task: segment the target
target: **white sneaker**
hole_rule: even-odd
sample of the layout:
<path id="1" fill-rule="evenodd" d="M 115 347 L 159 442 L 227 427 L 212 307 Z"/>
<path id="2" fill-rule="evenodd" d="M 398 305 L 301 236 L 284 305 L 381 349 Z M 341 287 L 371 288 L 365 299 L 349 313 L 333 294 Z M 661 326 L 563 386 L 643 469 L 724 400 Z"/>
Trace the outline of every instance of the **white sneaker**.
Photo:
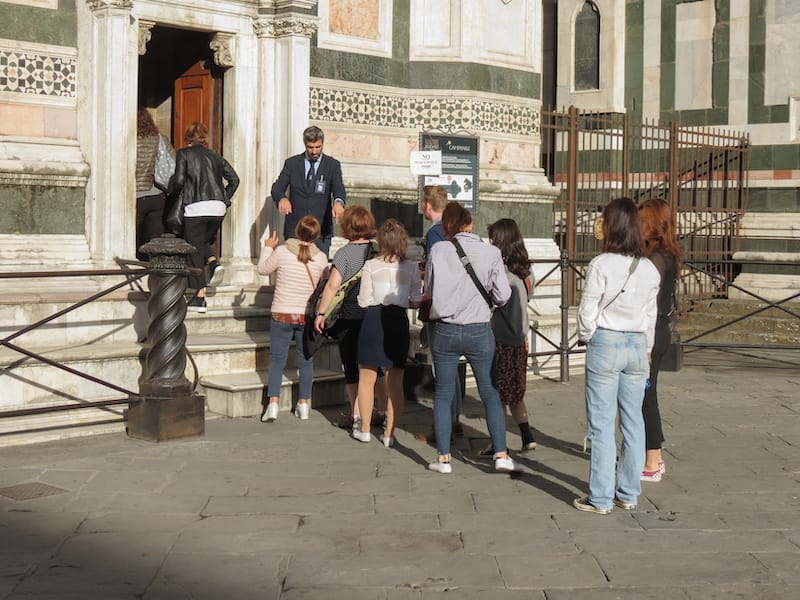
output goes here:
<path id="1" fill-rule="evenodd" d="M 395 439 L 394 436 L 385 436 L 381 435 L 380 440 L 383 445 L 388 448 L 394 446 Z"/>
<path id="2" fill-rule="evenodd" d="M 352 430 L 352 437 L 357 440 L 361 442 L 367 443 L 371 441 L 371 432 L 363 432 L 359 430 Z"/>
<path id="3" fill-rule="evenodd" d="M 496 457 L 495 460 L 495 470 L 503 472 L 513 472 L 517 470 L 517 467 L 513 460 L 509 457 Z"/>
<path id="4" fill-rule="evenodd" d="M 309 412 L 310 408 L 308 403 L 298 403 L 295 408 L 294 412 L 295 416 L 301 420 L 308 420 L 309 416 Z"/>
<path id="5" fill-rule="evenodd" d="M 452 468 L 450 462 L 442 462 L 436 461 L 428 464 L 428 469 L 443 474 L 447 474 L 452 473 Z"/>
<path id="6" fill-rule="evenodd" d="M 276 402 L 270 402 L 268 405 L 266 410 L 261 417 L 261 421 L 269 423 L 273 422 L 277 419 L 279 410 L 279 404 Z"/>

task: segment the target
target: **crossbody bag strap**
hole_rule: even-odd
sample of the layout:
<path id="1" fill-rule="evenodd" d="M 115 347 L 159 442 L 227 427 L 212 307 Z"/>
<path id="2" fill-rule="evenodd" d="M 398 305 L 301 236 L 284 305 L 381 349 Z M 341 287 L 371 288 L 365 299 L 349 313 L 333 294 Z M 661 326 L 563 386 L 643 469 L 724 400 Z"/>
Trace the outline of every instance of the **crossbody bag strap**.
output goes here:
<path id="1" fill-rule="evenodd" d="M 628 273 L 626 278 L 621 288 L 609 302 L 602 308 L 600 312 L 602 312 L 608 308 L 624 291 L 628 283 L 630 278 L 637 268 L 640 261 L 640 257 L 635 257 L 630 265 Z"/>
<path id="2" fill-rule="evenodd" d="M 313 277 L 309 268 L 308 263 L 304 263 L 305 268 L 307 272 L 310 282 L 311 282 L 312 290 L 315 289 L 317 284 L 314 283 Z"/>
<path id="3" fill-rule="evenodd" d="M 490 309 L 494 307 L 494 303 L 491 297 L 478 278 L 470 261 L 457 239 L 453 238 L 450 240 L 454 245 L 461 262 L 477 288 L 487 303 Z"/>

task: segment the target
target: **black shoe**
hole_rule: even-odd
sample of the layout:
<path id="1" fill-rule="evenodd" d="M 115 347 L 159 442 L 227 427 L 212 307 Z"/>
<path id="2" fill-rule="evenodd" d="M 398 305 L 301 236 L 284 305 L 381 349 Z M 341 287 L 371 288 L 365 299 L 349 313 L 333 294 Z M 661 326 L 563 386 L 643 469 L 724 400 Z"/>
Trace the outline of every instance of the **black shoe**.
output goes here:
<path id="1" fill-rule="evenodd" d="M 223 281 L 224 273 L 224 268 L 219 262 L 215 260 L 209 264 L 209 277 L 208 286 L 215 287 L 221 285 Z"/>
<path id="2" fill-rule="evenodd" d="M 386 424 L 386 413 L 382 413 L 378 411 L 374 411 L 371 420 L 371 426 L 385 428 Z"/>
<path id="3" fill-rule="evenodd" d="M 187 304 L 187 310 L 191 312 L 203 313 L 207 313 L 207 306 L 205 298 L 201 298 L 195 295 Z"/>
<path id="4" fill-rule="evenodd" d="M 490 444 L 482 450 L 478 452 L 478 456 L 481 457 L 494 457 L 495 452 L 492 444 Z"/>

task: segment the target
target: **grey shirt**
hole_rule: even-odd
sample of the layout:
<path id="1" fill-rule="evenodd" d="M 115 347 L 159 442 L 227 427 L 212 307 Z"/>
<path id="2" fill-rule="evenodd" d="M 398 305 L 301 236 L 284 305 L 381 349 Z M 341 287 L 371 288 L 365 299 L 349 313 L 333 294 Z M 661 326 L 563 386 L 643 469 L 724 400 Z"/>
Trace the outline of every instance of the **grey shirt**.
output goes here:
<path id="1" fill-rule="evenodd" d="M 432 299 L 431 319 L 457 324 L 488 323 L 491 317 L 491 310 L 461 262 L 454 245 L 449 242 L 436 243 L 432 248 L 425 276 L 425 288 Z M 476 273 L 478 278 L 496 305 L 502 306 L 511 298 L 511 291 L 500 251 L 497 247 L 482 242 L 479 236 L 469 233 L 458 233 L 455 238 L 460 242 Z"/>

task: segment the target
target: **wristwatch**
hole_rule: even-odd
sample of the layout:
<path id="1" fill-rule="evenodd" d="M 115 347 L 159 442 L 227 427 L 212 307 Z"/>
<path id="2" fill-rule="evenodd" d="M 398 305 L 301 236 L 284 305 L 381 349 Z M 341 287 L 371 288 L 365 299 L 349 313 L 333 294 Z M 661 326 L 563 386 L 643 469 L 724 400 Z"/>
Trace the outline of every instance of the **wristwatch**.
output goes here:
<path id="1" fill-rule="evenodd" d="M 314 317 L 325 316 L 325 313 L 323 312 L 316 312 Z"/>

